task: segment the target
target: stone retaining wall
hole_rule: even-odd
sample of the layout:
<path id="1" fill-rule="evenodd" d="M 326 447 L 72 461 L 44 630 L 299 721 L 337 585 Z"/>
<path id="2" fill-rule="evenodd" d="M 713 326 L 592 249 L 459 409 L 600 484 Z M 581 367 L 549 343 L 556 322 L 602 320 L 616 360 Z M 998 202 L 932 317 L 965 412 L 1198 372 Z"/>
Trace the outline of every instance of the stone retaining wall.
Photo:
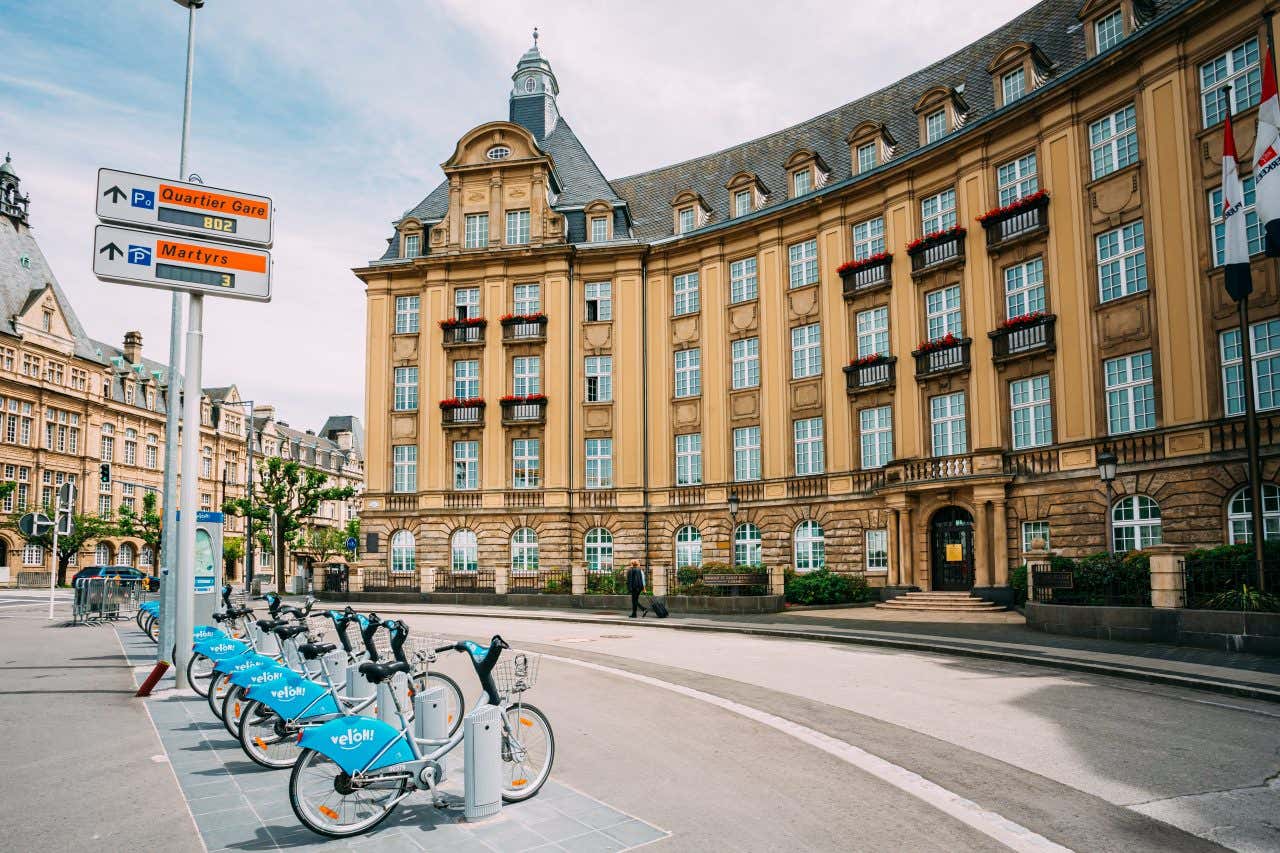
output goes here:
<path id="1" fill-rule="evenodd" d="M 510 606 L 514 607 L 630 611 L 630 597 L 625 595 L 577 595 L 512 593 L 504 595 L 489 593 L 436 593 L 352 592 L 345 595 L 340 593 L 318 592 L 317 597 L 324 600 L 371 604 L 400 604 L 415 603 Z M 674 613 L 736 614 L 757 614 L 782 612 L 784 603 L 783 596 L 677 596 L 664 597 L 667 608 Z M 648 595 L 641 599 L 647 603 Z"/>
<path id="2" fill-rule="evenodd" d="M 1181 609 L 1053 605 L 1028 602 L 1025 610 L 1028 626 L 1049 633 L 1106 639 L 1154 642 L 1280 656 L 1280 613 L 1259 613 Z"/>

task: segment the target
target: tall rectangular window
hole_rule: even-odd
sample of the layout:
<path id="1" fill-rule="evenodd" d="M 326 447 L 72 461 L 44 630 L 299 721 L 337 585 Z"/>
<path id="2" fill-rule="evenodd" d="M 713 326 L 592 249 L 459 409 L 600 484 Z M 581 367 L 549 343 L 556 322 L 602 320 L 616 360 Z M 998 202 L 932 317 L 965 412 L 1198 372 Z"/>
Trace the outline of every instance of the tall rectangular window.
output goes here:
<path id="1" fill-rule="evenodd" d="M 752 200 L 752 191 L 748 190 L 743 190 L 735 193 L 734 198 L 735 217 L 742 217 L 752 212 L 753 205 Z"/>
<path id="2" fill-rule="evenodd" d="M 675 394 L 676 398 L 699 396 L 701 392 L 700 361 L 700 349 L 694 348 L 674 352 Z"/>
<path id="3" fill-rule="evenodd" d="M 480 290 L 477 286 L 468 288 L 458 288 L 455 292 L 455 318 L 462 319 L 480 318 L 481 314 L 480 309 Z"/>
<path id="4" fill-rule="evenodd" d="M 1044 311 L 1046 307 L 1043 267 L 1043 258 L 1038 256 L 1025 262 L 1013 265 L 1004 269 L 1004 279 L 1006 302 L 1006 319 Z"/>
<path id="5" fill-rule="evenodd" d="M 687 233 L 695 229 L 695 213 L 692 207 L 680 209 L 678 215 L 678 233 Z"/>
<path id="6" fill-rule="evenodd" d="M 882 306 L 857 313 L 855 320 L 857 351 L 857 358 L 863 358 L 873 355 L 889 355 L 888 306 Z"/>
<path id="7" fill-rule="evenodd" d="M 963 328 L 959 285 L 952 285 L 947 287 L 928 292 L 925 297 L 928 340 L 932 341 L 939 340 L 950 334 L 958 338 L 963 336 Z"/>
<path id="8" fill-rule="evenodd" d="M 1156 427 L 1152 355 L 1149 350 L 1108 360 L 1103 363 L 1108 417 L 1108 434 L 1120 434 L 1150 429 Z"/>
<path id="9" fill-rule="evenodd" d="M 409 493 L 416 492 L 417 488 L 416 475 L 417 445 L 395 445 L 393 449 L 393 491 L 397 493 Z"/>
<path id="10" fill-rule="evenodd" d="M 789 266 L 789 287 L 794 288 L 817 283 L 819 279 L 817 244 L 816 239 L 812 239 L 788 246 Z"/>
<path id="11" fill-rule="evenodd" d="M 932 455 L 937 457 L 963 454 L 967 452 L 967 429 L 965 417 L 965 396 L 963 391 L 930 398 L 930 407 L 932 442 Z"/>
<path id="12" fill-rule="evenodd" d="M 1265 411 L 1280 408 L 1280 319 L 1256 323 L 1251 326 L 1251 353 L 1253 360 L 1255 392 L 1255 404 L 1258 411 Z M 1242 356 L 1238 328 L 1221 333 L 1220 342 L 1225 396 L 1225 411 L 1228 416 L 1244 414 L 1244 376 L 1241 360 Z"/>
<path id="13" fill-rule="evenodd" d="M 869 573 L 879 573 L 888 571 L 889 566 L 888 529 L 867 529 L 865 533 L 865 571 Z"/>
<path id="14" fill-rule="evenodd" d="M 700 433 L 675 435 L 676 486 L 687 486 L 698 485 L 702 483 L 702 437 Z"/>
<path id="15" fill-rule="evenodd" d="M 1243 189 L 1243 202 L 1242 211 L 1245 217 L 1248 250 L 1251 255 L 1260 254 L 1264 249 L 1264 232 L 1255 208 L 1256 202 L 1256 188 L 1254 175 L 1250 175 L 1242 179 Z M 1223 216 L 1223 194 L 1220 186 L 1209 193 L 1209 215 L 1211 230 L 1211 240 L 1214 266 L 1222 266 L 1225 262 L 1225 228 Z"/>
<path id="16" fill-rule="evenodd" d="M 677 316 L 694 313 L 700 311 L 700 296 L 699 275 L 698 271 L 673 276 L 673 313 Z"/>
<path id="17" fill-rule="evenodd" d="M 731 346 L 732 378 L 732 386 L 735 390 L 758 387 L 760 382 L 759 338 L 746 338 L 732 341 Z"/>
<path id="18" fill-rule="evenodd" d="M 453 466 L 454 470 L 453 485 L 454 490 L 475 490 L 479 488 L 479 442 L 473 440 L 453 441 Z"/>
<path id="19" fill-rule="evenodd" d="M 537 488 L 540 483 L 540 439 L 513 439 L 512 444 L 512 484 L 514 489 L 526 489 Z"/>
<path id="20" fill-rule="evenodd" d="M 1023 97 L 1026 93 L 1026 76 L 1024 68 L 1019 67 L 1003 75 L 1001 79 L 1002 103 L 1007 105 Z"/>
<path id="21" fill-rule="evenodd" d="M 883 217 L 877 217 L 855 224 L 852 229 L 853 247 L 853 260 L 863 260 L 869 257 L 884 253 L 886 248 L 884 224 Z"/>
<path id="22" fill-rule="evenodd" d="M 1252 38 L 1222 54 L 1200 65 L 1201 96 L 1205 128 L 1210 127 L 1224 120 L 1226 116 L 1249 108 L 1258 103 L 1261 96 L 1261 70 L 1259 60 L 1259 42 L 1257 38 Z"/>
<path id="23" fill-rule="evenodd" d="M 471 360 L 458 360 L 453 363 L 453 396 L 458 399 L 472 399 L 480 397 L 479 360 L 469 359 Z"/>
<path id="24" fill-rule="evenodd" d="M 1100 291 L 1100 301 L 1104 302 L 1147 290 L 1147 268 L 1146 263 L 1144 225 L 1142 219 L 1101 234 L 1096 237 L 1098 276 Z"/>
<path id="25" fill-rule="evenodd" d="M 1138 145 L 1135 106 L 1131 104 L 1090 124 L 1088 131 L 1089 135 L 1092 176 L 1095 180 L 1137 161 L 1138 157 Z"/>
<path id="26" fill-rule="evenodd" d="M 487 213 L 469 214 L 465 216 L 464 248 L 481 248 L 488 246 L 489 236 L 489 218 Z"/>
<path id="27" fill-rule="evenodd" d="M 1053 442 L 1049 376 L 1047 374 L 1010 382 L 1010 397 L 1013 443 L 1013 447 L 1018 450 L 1049 445 Z"/>
<path id="28" fill-rule="evenodd" d="M 758 294 L 757 273 L 757 263 L 756 258 L 750 257 L 731 262 L 730 267 L 731 303 L 738 303 L 756 299 Z"/>
<path id="29" fill-rule="evenodd" d="M 530 212 L 526 210 L 519 210 L 506 212 L 506 244 L 511 245 L 529 244 L 530 240 Z"/>
<path id="30" fill-rule="evenodd" d="M 808 193 L 812 190 L 812 174 L 810 170 L 806 168 L 793 174 L 793 197 L 798 197 Z"/>
<path id="31" fill-rule="evenodd" d="M 416 334 L 419 330 L 419 314 L 420 296 L 401 296 L 396 298 L 395 305 L 396 312 L 395 319 L 395 334 Z"/>
<path id="32" fill-rule="evenodd" d="M 585 402 L 612 402 L 612 356 L 590 356 L 585 359 Z"/>
<path id="33" fill-rule="evenodd" d="M 418 367 L 396 367 L 394 371 L 394 410 L 399 411 L 409 411 L 418 409 Z"/>
<path id="34" fill-rule="evenodd" d="M 606 217 L 600 216 L 590 218 L 590 242 L 597 243 L 608 241 L 608 221 Z"/>
<path id="35" fill-rule="evenodd" d="M 825 470 L 823 434 L 823 418 L 796 419 L 793 424 L 795 472 L 796 476 L 804 476 L 822 474 Z"/>
<path id="36" fill-rule="evenodd" d="M 1124 36 L 1123 13 L 1119 8 L 1115 11 L 1096 21 L 1094 25 L 1095 42 L 1097 53 L 1101 53 L 1109 49 L 1122 40 Z"/>
<path id="37" fill-rule="evenodd" d="M 586 322 L 608 321 L 612 319 L 611 281 L 588 283 L 585 288 L 586 310 Z"/>
<path id="38" fill-rule="evenodd" d="M 821 340 L 821 324 L 811 324 L 806 326 L 793 328 L 791 332 L 792 354 L 792 378 L 797 379 L 820 375 L 822 371 Z"/>
<path id="39" fill-rule="evenodd" d="M 856 147 L 856 155 L 857 173 L 860 174 L 867 172 L 873 169 L 878 165 L 877 160 L 877 146 L 875 142 L 871 142 Z"/>
<path id="40" fill-rule="evenodd" d="M 405 236 L 405 241 L 404 258 L 415 258 L 419 256 L 420 252 L 420 236 L 415 234 Z"/>
<path id="41" fill-rule="evenodd" d="M 734 480 L 739 482 L 757 480 L 761 479 L 761 434 L 759 425 L 734 429 L 733 434 L 734 458 Z"/>
<path id="42" fill-rule="evenodd" d="M 513 313 L 526 316 L 541 313 L 541 289 L 540 284 L 533 283 L 529 284 L 518 284 L 513 287 Z"/>
<path id="43" fill-rule="evenodd" d="M 1049 521 L 1036 520 L 1023 522 L 1021 527 L 1022 537 L 1022 549 L 1024 553 L 1032 550 L 1036 543 L 1036 539 L 1042 540 L 1044 550 L 1050 548 Z"/>
<path id="44" fill-rule="evenodd" d="M 870 469 L 882 467 L 893 460 L 892 420 L 892 407 L 886 406 L 859 410 L 860 446 L 860 464 L 862 469 Z"/>
<path id="45" fill-rule="evenodd" d="M 537 395 L 541 393 L 541 359 L 538 355 L 513 358 L 513 394 L 517 396 Z"/>
<path id="46" fill-rule="evenodd" d="M 997 167 L 997 184 L 999 205 L 1003 207 L 1038 192 L 1037 156 L 1032 152 L 1024 156 Z"/>
<path id="47" fill-rule="evenodd" d="M 941 109 L 927 115 L 925 120 L 926 136 L 926 144 L 934 142 L 944 137 L 947 132 L 947 126 L 946 113 L 945 109 Z"/>
<path id="48" fill-rule="evenodd" d="M 612 439 L 604 439 L 586 439 L 586 448 L 585 485 L 589 489 L 613 488 L 613 466 Z"/>
<path id="49" fill-rule="evenodd" d="M 956 191 L 952 188 L 928 197 L 921 201 L 921 216 L 922 236 L 948 230 L 955 227 L 957 223 L 956 204 Z"/>

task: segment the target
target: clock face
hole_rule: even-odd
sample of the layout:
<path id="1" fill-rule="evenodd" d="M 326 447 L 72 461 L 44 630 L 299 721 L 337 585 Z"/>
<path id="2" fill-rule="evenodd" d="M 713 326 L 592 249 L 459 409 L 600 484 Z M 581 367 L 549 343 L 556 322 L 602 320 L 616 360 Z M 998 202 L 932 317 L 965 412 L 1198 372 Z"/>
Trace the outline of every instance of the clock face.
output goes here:
<path id="1" fill-rule="evenodd" d="M 536 82 L 534 78 L 528 77 L 525 81 L 525 88 L 526 92 L 533 92 L 536 86 Z"/>

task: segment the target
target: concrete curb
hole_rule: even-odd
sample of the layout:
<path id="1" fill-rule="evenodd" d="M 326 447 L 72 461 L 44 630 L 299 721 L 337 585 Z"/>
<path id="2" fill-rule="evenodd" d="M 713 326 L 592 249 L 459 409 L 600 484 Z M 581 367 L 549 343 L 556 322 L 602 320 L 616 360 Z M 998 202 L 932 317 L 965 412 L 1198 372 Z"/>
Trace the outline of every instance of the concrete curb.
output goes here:
<path id="1" fill-rule="evenodd" d="M 968 645 L 811 629 L 797 629 L 742 625 L 687 624 L 680 620 L 646 620 L 642 624 L 647 627 L 715 633 L 726 633 L 817 642 L 833 642 L 1004 661 L 1042 667 L 1107 676 L 1272 702 L 1280 704 L 1280 689 L 1244 682 L 1190 676 L 1150 669 L 1094 662 L 1057 656 L 1044 656 L 981 648 Z M 421 609 L 403 610 L 393 606 L 378 609 L 384 615 L 489 616 L 502 618 L 613 626 L 636 626 L 640 621 L 627 618 L 591 618 L 560 614 L 498 611 L 488 608 L 471 613 L 448 610 Z"/>

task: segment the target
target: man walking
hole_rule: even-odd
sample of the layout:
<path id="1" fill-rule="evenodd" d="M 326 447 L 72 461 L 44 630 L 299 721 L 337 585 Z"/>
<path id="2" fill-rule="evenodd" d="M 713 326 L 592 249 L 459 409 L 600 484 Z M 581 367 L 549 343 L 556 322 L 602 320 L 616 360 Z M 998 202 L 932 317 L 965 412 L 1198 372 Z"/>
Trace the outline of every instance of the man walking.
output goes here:
<path id="1" fill-rule="evenodd" d="M 638 608 L 644 616 L 648 614 L 648 608 L 642 607 L 639 603 L 639 598 L 646 585 L 646 580 L 644 572 L 640 567 L 638 560 L 631 560 L 626 576 L 626 584 L 631 597 L 631 612 L 629 618 L 636 618 Z"/>

